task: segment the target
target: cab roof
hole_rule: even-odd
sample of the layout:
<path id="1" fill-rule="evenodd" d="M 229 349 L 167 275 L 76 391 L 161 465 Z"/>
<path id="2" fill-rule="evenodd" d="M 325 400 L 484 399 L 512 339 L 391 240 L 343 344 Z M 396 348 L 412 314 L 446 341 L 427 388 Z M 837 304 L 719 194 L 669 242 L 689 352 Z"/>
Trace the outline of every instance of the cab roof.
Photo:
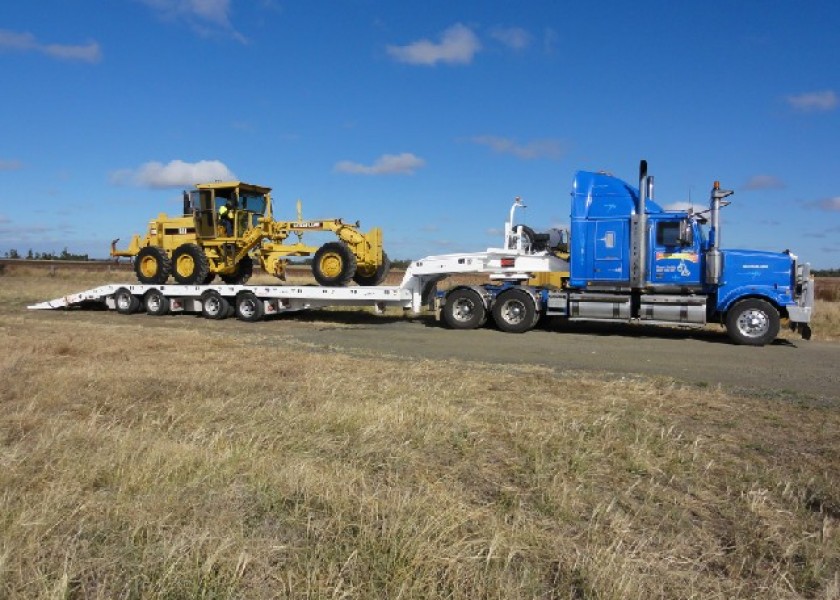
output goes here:
<path id="1" fill-rule="evenodd" d="M 220 181 L 218 182 L 196 184 L 196 189 L 208 189 L 213 190 L 237 188 L 241 190 L 263 194 L 267 194 L 271 192 L 271 188 L 247 183 L 239 181 Z"/>

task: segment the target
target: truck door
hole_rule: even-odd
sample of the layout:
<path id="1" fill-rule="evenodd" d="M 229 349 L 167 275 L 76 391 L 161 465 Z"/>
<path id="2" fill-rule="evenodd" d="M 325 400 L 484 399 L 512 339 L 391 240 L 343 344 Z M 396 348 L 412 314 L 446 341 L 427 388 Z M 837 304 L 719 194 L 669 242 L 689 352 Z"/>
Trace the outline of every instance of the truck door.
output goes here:
<path id="1" fill-rule="evenodd" d="M 628 246 L 629 242 L 628 227 L 628 220 L 620 219 L 594 221 L 594 228 L 590 229 L 594 234 L 594 238 L 590 247 L 594 248 L 593 255 L 593 272 L 592 279 L 599 281 L 625 281 L 629 279 Z"/>
<path id="2" fill-rule="evenodd" d="M 198 239 L 215 238 L 217 234 L 216 223 L 216 215 L 215 204 L 212 190 L 194 190 L 190 192 L 190 198 L 192 202 L 196 233 Z"/>
<path id="3" fill-rule="evenodd" d="M 683 287 L 692 287 L 701 285 L 701 263 L 698 248 L 699 241 L 694 234 L 692 223 L 684 219 L 656 220 L 650 228 L 648 278 L 650 284 L 665 284 Z"/>

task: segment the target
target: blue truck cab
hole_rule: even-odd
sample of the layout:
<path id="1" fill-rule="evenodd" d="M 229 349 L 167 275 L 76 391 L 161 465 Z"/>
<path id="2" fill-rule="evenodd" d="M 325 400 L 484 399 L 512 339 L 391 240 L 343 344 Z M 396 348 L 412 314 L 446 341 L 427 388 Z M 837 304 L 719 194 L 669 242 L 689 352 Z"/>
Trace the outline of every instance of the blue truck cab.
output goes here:
<path id="1" fill-rule="evenodd" d="M 790 251 L 774 252 L 720 248 L 720 209 L 729 203 L 723 199 L 733 194 L 714 183 L 709 211 L 665 210 L 653 200 L 653 177 L 647 175 L 647 164 L 642 160 L 639 186 L 635 187 L 607 173 L 580 171 L 575 174 L 572 191 L 568 290 L 570 319 L 629 320 L 701 326 L 708 322 L 722 322 L 735 343 L 761 345 L 771 342 L 778 334 L 781 319 L 785 318 L 806 337 L 811 337 L 809 324 L 813 305 L 813 284 L 807 264 L 801 264 Z"/>

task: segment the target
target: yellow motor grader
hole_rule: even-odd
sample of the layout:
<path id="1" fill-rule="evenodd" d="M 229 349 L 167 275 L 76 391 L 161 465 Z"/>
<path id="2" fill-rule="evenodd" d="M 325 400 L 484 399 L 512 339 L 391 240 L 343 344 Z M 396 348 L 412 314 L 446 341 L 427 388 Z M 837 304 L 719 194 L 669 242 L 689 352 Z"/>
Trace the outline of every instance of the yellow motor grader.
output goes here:
<path id="1" fill-rule="evenodd" d="M 358 223 L 350 224 L 338 219 L 307 221 L 301 218 L 299 202 L 297 221 L 275 221 L 272 212 L 271 188 L 235 181 L 200 184 L 192 191 L 184 192 L 183 216 L 169 216 L 162 213 L 150 221 L 146 236 L 134 235 L 126 250 L 117 249 L 117 239 L 111 243 L 111 257 L 133 257 L 136 276 L 143 284 L 164 284 L 171 274 L 179 284 L 209 284 L 217 275 L 227 284 L 244 284 L 251 277 L 255 257 L 265 272 L 284 279 L 288 257 L 313 256 L 312 269 L 316 281 L 323 286 L 344 286 L 352 280 L 361 285 L 378 285 L 384 280 L 390 268 L 390 262 L 382 247 L 382 236 L 380 228 L 373 228 L 367 233 L 360 232 Z M 303 244 L 303 232 L 328 231 L 338 236 L 338 241 L 327 242 L 318 248 Z M 286 243 L 291 234 L 297 234 L 296 243 Z"/>

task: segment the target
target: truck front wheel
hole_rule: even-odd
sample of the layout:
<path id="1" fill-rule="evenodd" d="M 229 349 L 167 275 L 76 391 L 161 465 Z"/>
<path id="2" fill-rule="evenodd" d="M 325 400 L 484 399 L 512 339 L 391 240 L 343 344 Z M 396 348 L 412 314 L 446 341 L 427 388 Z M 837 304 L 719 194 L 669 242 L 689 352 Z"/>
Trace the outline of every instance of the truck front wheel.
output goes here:
<path id="1" fill-rule="evenodd" d="M 729 309 L 726 319 L 726 326 L 729 337 L 737 344 L 760 346 L 766 345 L 774 340 L 780 331 L 780 319 L 778 311 L 767 301 L 759 299 L 746 299 L 737 303 Z"/>

